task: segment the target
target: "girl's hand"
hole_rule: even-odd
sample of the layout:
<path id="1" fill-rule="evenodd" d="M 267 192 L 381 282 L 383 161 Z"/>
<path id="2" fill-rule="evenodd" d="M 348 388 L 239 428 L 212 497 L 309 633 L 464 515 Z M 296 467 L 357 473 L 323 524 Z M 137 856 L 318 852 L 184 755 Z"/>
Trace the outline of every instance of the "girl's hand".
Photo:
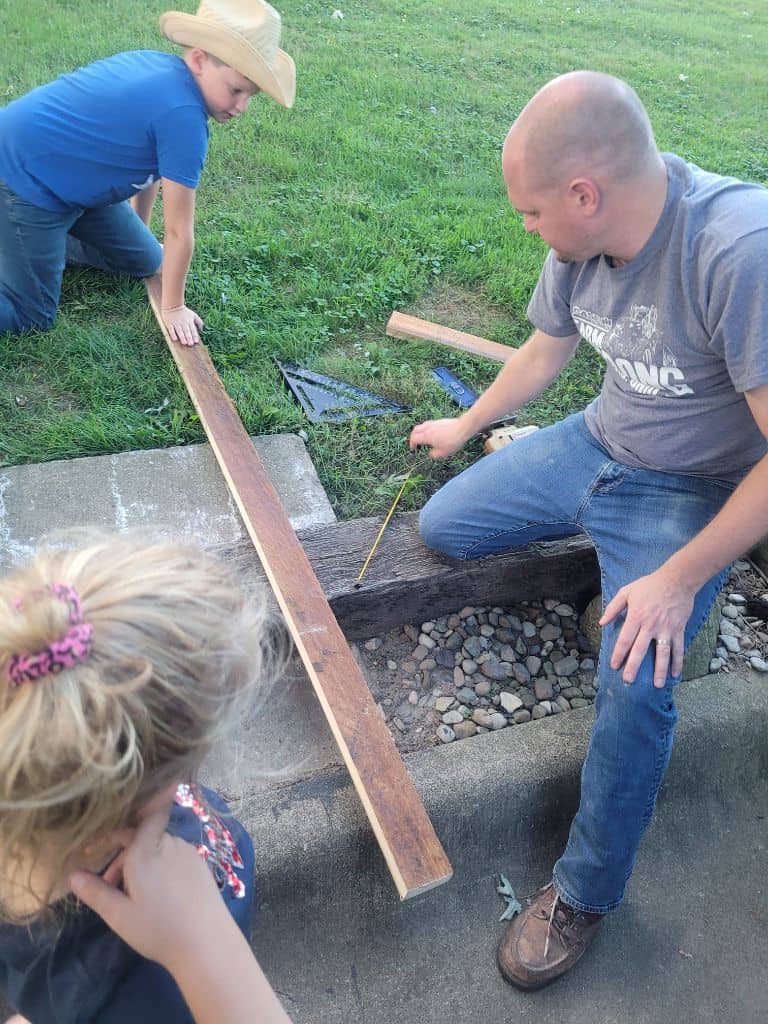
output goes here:
<path id="1" fill-rule="evenodd" d="M 69 883 L 74 894 L 103 918 L 109 927 L 140 954 L 161 964 L 175 979 L 197 1024 L 254 1024 L 292 1024 L 221 897 L 209 868 L 191 845 L 165 833 L 169 813 L 165 807 L 143 819 L 125 850 L 122 863 L 124 893 L 97 876 L 84 871 L 73 872 Z"/>
<path id="2" fill-rule="evenodd" d="M 209 868 L 192 845 L 165 832 L 168 819 L 167 810 L 160 810 L 142 821 L 120 858 L 121 875 L 125 892 L 121 891 L 104 879 L 85 871 L 75 871 L 69 880 L 72 892 L 99 915 L 116 934 L 143 956 L 158 962 L 173 974 L 176 963 L 204 956 L 207 948 L 216 941 L 216 935 L 237 927 L 225 906 Z"/>
<path id="3" fill-rule="evenodd" d="M 161 313 L 163 320 L 171 338 L 186 346 L 193 346 L 201 341 L 199 331 L 203 329 L 203 321 L 197 313 L 185 305 L 181 305 L 172 309 L 162 309 Z"/>

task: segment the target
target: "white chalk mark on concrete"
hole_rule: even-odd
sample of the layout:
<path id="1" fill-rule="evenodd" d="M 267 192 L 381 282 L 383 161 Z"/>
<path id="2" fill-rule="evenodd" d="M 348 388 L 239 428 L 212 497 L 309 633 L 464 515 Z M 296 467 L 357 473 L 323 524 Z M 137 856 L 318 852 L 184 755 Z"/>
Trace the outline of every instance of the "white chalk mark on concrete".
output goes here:
<path id="1" fill-rule="evenodd" d="M 110 460 L 110 489 L 114 503 L 115 521 L 117 527 L 120 532 L 124 532 L 128 529 L 127 513 L 123 503 L 117 479 L 119 460 L 119 456 L 113 455 Z"/>
<path id="2" fill-rule="evenodd" d="M 4 475 L 0 478 L 0 562 L 10 566 L 18 565 L 29 559 L 34 552 L 34 546 L 15 540 L 12 535 L 11 528 L 8 522 L 8 514 L 5 499 L 5 494 L 12 482 L 10 476 Z"/>

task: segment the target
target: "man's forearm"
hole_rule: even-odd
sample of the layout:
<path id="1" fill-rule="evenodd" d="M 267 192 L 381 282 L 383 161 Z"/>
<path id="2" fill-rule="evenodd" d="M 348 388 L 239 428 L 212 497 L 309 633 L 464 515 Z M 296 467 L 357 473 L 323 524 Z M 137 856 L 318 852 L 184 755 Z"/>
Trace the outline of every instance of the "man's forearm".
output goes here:
<path id="1" fill-rule="evenodd" d="M 468 439 L 490 424 L 519 409 L 546 389 L 558 375 L 570 359 L 578 343 L 578 337 L 554 339 L 536 330 L 524 345 L 512 354 L 492 384 L 460 418 Z"/>
<path id="2" fill-rule="evenodd" d="M 686 545 L 668 559 L 663 568 L 679 581 L 681 585 L 695 592 L 709 579 L 727 566 L 735 559 L 747 552 L 768 533 L 768 454 L 751 471 L 732 494 L 716 517 Z"/>

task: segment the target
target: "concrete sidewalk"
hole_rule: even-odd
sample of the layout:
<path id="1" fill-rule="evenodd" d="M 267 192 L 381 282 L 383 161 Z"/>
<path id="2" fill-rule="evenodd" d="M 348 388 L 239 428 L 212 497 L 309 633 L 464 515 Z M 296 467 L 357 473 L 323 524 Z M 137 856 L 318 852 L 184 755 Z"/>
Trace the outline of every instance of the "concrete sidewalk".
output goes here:
<path id="1" fill-rule="evenodd" d="M 495 892 L 499 872 L 506 874 L 520 896 L 542 884 L 562 848 L 578 798 L 580 768 L 591 724 L 591 708 L 411 755 L 405 760 L 455 868 L 454 880 L 414 901 L 401 904 L 308 681 L 299 665 L 252 720 L 243 723 L 239 753 L 231 764 L 209 763 L 205 776 L 235 800 L 238 813 L 254 837 L 258 866 L 255 950 L 296 1024 L 486 1022 L 536 1021 L 545 1024 L 682 1024 L 728 1020 L 730 1024 L 763 1024 L 768 1018 L 768 901 L 766 894 L 768 795 L 768 682 L 758 674 L 713 676 L 680 685 L 677 696 L 681 715 L 672 763 L 623 908 L 608 918 L 583 964 L 548 990 L 525 995 L 503 984 L 493 962 L 503 904 Z M 0 470 L 0 568 L 22 560 L 42 534 L 87 522 L 118 530 L 134 525 L 228 544 L 242 539 L 242 527 L 207 445 Z M 298 528 L 332 522 L 333 514 L 300 439 L 276 436 L 255 441 L 289 515 Z"/>
<path id="2" fill-rule="evenodd" d="M 0 573 L 26 560 L 43 537 L 86 525 L 106 530 L 146 529 L 161 536 L 195 539 L 202 544 L 232 546 L 248 538 L 209 444 L 200 444 L 11 467 L 0 470 Z M 243 723 L 248 740 L 247 755 L 238 760 L 240 784 L 252 789 L 268 788 L 274 780 L 263 773 L 278 768 L 282 783 L 342 761 L 302 666 L 295 661 L 282 681 L 279 693 L 271 695 L 269 720 Z M 337 521 L 302 439 L 294 434 L 253 438 L 254 444 L 295 530 L 317 528 Z M 206 782 L 217 783 L 209 772 L 203 773 Z"/>
<path id="3" fill-rule="evenodd" d="M 253 946 L 296 1024 L 341 1024 L 345 1022 L 423 1024 L 528 1021 L 550 1024 L 697 1024 L 724 1021 L 753 1024 L 768 1020 L 768 837 L 768 688 L 759 676 L 712 676 L 680 685 L 677 698 L 681 715 L 675 749 L 655 821 L 646 838 L 623 908 L 608 917 L 582 965 L 555 985 L 538 993 L 521 993 L 503 983 L 493 963 L 503 905 L 495 890 L 499 873 L 506 874 L 520 897 L 543 884 L 563 846 L 578 799 L 580 767 L 593 717 L 590 708 L 413 755 L 405 760 L 456 871 L 452 882 L 410 903 L 399 903 L 346 776 L 329 773 L 244 802 L 240 812 L 256 839 L 259 900 Z"/>
<path id="4" fill-rule="evenodd" d="M 205 544 L 233 544 L 246 536 L 240 517 L 208 443 L 28 465 L 0 469 L 0 571 L 24 560 L 42 537 L 56 531 L 89 525 L 115 530 L 151 527 L 174 537 L 195 537 Z M 309 529 L 335 522 L 336 518 L 302 440 L 294 434 L 252 439 L 295 530 Z"/>

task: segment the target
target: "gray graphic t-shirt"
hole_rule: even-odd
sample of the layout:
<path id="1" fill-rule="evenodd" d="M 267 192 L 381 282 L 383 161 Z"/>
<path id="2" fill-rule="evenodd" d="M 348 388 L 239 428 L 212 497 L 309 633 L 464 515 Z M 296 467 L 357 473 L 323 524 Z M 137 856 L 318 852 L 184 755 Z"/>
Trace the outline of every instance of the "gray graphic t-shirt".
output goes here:
<path id="1" fill-rule="evenodd" d="M 527 311 L 535 327 L 556 338 L 580 334 L 607 362 L 602 394 L 586 409 L 586 424 L 616 460 L 629 466 L 737 481 L 768 451 L 768 444 L 753 419 L 743 393 L 768 381 L 768 189 L 708 173 L 667 153 L 668 194 L 661 218 L 645 247 L 626 266 L 614 267 L 604 255 L 585 262 L 560 263 L 550 251 Z"/>

